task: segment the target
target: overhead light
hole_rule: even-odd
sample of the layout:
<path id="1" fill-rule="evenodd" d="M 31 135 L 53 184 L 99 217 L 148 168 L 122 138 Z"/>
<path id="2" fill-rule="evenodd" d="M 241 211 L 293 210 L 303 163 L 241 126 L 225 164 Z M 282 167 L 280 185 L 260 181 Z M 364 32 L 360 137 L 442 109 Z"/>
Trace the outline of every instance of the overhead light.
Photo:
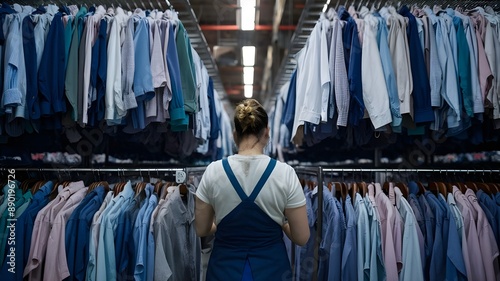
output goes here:
<path id="1" fill-rule="evenodd" d="M 246 66 L 254 66 L 255 62 L 255 46 L 244 46 L 242 47 L 242 51 L 243 65 Z"/>
<path id="2" fill-rule="evenodd" d="M 254 67 L 244 67 L 243 70 L 243 76 L 244 84 L 247 85 L 252 85 L 254 80 Z"/>
<path id="3" fill-rule="evenodd" d="M 253 85 L 244 85 L 244 94 L 245 98 L 252 98 L 253 94 Z"/>
<path id="4" fill-rule="evenodd" d="M 256 0 L 240 0 L 241 14 L 241 29 L 244 30 L 254 30 L 255 28 L 255 12 Z"/>

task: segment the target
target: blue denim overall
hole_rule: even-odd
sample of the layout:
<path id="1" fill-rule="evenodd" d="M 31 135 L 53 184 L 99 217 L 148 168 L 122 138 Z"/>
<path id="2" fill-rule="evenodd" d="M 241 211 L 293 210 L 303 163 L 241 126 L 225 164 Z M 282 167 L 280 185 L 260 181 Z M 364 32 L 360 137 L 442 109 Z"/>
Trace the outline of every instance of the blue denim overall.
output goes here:
<path id="1" fill-rule="evenodd" d="M 214 247 L 209 261 L 206 281 L 238 281 L 242 280 L 269 281 L 276 281 L 291 279 L 291 269 L 283 239 L 283 234 L 281 226 L 273 220 L 255 204 L 255 200 L 276 165 L 276 160 L 272 159 L 249 197 L 247 196 L 238 182 L 226 158 L 222 161 L 225 172 L 242 201 L 237 207 L 221 220 L 217 227 L 217 231 L 215 235 Z"/>

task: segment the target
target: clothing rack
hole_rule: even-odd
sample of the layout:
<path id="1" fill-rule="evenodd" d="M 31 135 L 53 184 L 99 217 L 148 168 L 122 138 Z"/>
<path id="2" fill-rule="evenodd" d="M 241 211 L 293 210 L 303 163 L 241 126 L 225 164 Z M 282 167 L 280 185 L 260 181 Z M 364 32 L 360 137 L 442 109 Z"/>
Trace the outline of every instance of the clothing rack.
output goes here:
<path id="1" fill-rule="evenodd" d="M 395 173 L 437 173 L 441 174 L 446 173 L 455 174 L 459 173 L 468 174 L 475 174 L 482 173 L 483 175 L 488 174 L 500 174 L 500 169 L 397 169 L 369 168 L 344 168 L 322 167 L 323 166 L 313 167 L 297 166 L 295 169 L 296 173 L 300 175 L 312 175 L 317 177 L 318 199 L 318 209 L 316 225 L 317 226 L 316 237 L 314 243 L 314 259 L 312 280 L 317 281 L 318 275 L 319 249 L 322 238 L 322 230 L 323 226 L 322 222 L 323 216 L 323 182 L 326 174 L 335 173 L 354 173 L 358 172 L 381 173 L 386 173 L 390 172 Z M 295 279 L 295 247 L 292 245 L 292 275 Z"/>
<path id="2" fill-rule="evenodd" d="M 186 183 L 186 170 L 189 168 L 144 168 L 146 169 L 138 168 L 66 168 L 16 168 L 14 169 L 8 169 L 11 170 L 25 172 L 36 172 L 45 173 L 49 172 L 66 173 L 91 173 L 95 174 L 106 173 L 117 173 L 117 175 L 124 175 L 128 174 L 143 175 L 145 172 L 149 177 L 153 173 L 160 174 L 158 173 L 163 173 L 164 176 L 175 176 L 176 183 Z M 6 171 L 7 169 L 2 168 L 0 171 Z"/>

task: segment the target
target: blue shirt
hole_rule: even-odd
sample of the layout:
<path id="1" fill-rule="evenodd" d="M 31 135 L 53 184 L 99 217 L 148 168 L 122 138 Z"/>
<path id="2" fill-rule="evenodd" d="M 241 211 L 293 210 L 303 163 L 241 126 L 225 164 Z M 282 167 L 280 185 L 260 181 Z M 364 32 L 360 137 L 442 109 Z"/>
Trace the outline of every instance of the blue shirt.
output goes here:
<path id="1" fill-rule="evenodd" d="M 444 238 L 444 241 L 447 241 L 447 245 L 446 272 L 446 276 L 447 280 L 467 280 L 467 274 L 466 270 L 465 263 L 462 252 L 462 245 L 457 224 L 453 214 L 446 200 L 442 194 L 438 194 L 438 199 L 446 209 L 446 214 L 449 223 L 448 236 Z"/>
<path id="2" fill-rule="evenodd" d="M 210 76 L 209 80 L 208 89 L 208 95 L 210 118 L 210 134 L 209 138 L 210 140 L 214 140 L 218 138 L 220 129 L 219 119 L 217 115 L 215 103 L 215 99 L 219 97 L 214 96 L 213 80 Z"/>
<path id="3" fill-rule="evenodd" d="M 89 244 L 90 228 L 93 216 L 100 207 L 105 197 L 105 191 L 103 186 L 98 186 L 88 194 L 80 204 L 73 212 L 66 226 L 66 246 L 67 260 L 70 276 L 68 280 L 84 280 L 85 276 L 85 271 L 87 266 L 89 254 Z"/>
<path id="4" fill-rule="evenodd" d="M 314 259 L 314 242 L 316 239 L 316 214 L 313 208 L 313 200 L 315 200 L 316 195 L 313 195 L 313 191 L 306 187 L 304 190 L 306 201 L 306 208 L 310 232 L 310 236 L 307 242 L 303 247 L 296 246 L 296 272 L 296 280 L 307 281 L 312 279 L 312 271 L 310 268 L 310 260 Z"/>
<path id="5" fill-rule="evenodd" d="M 15 234 L 16 236 L 15 245 L 9 245 L 7 241 L 7 249 L 14 248 L 16 257 L 15 262 L 15 273 L 13 274 L 8 271 L 10 267 L 7 263 L 3 263 L 0 275 L 2 277 L 2 281 L 10 280 L 15 281 L 23 279 L 23 270 L 27 262 L 29 255 L 34 222 L 39 211 L 49 203 L 49 195 L 51 192 L 54 184 L 50 181 L 45 184 L 34 194 L 32 202 L 25 211 L 18 219 L 16 223 Z M 10 254 L 8 249 L 6 254 Z"/>
<path id="6" fill-rule="evenodd" d="M 350 195 L 348 194 L 345 201 L 346 233 L 342 256 L 342 280 L 356 280 L 358 276 L 357 258 L 357 246 L 356 239 L 357 231 L 356 220 L 357 220 L 356 216 Z"/>
<path id="7" fill-rule="evenodd" d="M 438 201 L 435 195 L 429 191 L 425 191 L 425 196 L 430 207 L 435 216 L 435 223 L 436 221 L 434 236 L 434 244 L 433 244 L 431 261 L 429 269 L 429 277 L 431 281 L 445 280 L 446 276 L 446 270 L 442 270 L 446 267 L 446 251 L 447 245 L 443 244 L 444 224 L 445 214 L 442 205 Z"/>
<path id="8" fill-rule="evenodd" d="M 338 201 L 325 186 L 323 189 L 323 221 L 322 238 L 319 249 L 319 256 L 318 275 L 318 280 L 339 280 L 341 275 L 341 263 L 343 243 L 342 238 L 342 230 L 345 229 L 345 223 L 343 219 L 343 213 L 340 213 L 336 204 Z"/>
<path id="9" fill-rule="evenodd" d="M 371 236 L 369 267 L 369 276 L 368 280 L 373 281 L 382 280 L 386 280 L 386 274 L 383 256 L 382 253 L 381 235 L 380 222 L 380 218 L 378 212 L 377 206 L 372 203 L 368 196 L 364 198 L 365 200 L 365 204 L 368 214 L 370 222 L 370 238 Z M 365 264 L 365 270 L 366 268 L 366 262 Z"/>
<path id="10" fill-rule="evenodd" d="M 414 114 L 414 122 L 419 123 L 430 122 L 434 121 L 434 114 L 431 106 L 430 85 L 425 64 L 423 53 L 418 33 L 418 28 L 415 16 L 410 11 L 408 7 L 404 5 L 399 12 L 402 16 L 408 18 L 407 33 L 409 47 L 411 68 L 413 83 L 413 90 L 412 94 L 413 98 Z"/>
<path id="11" fill-rule="evenodd" d="M 137 216 L 135 220 L 134 226 L 133 237 L 135 246 L 136 256 L 134 263 L 134 274 L 135 280 L 150 280 L 147 277 L 148 268 L 147 257 L 149 249 L 148 239 L 151 215 L 158 202 L 156 195 L 153 194 L 154 185 L 148 184 L 145 189 L 146 194 L 146 198 L 144 200 L 146 204 L 142 205 Z M 153 252 L 154 254 L 154 247 Z"/>
<path id="12" fill-rule="evenodd" d="M 40 119 L 40 109 L 38 93 L 38 86 L 37 81 L 38 77 L 37 66 L 37 57 L 34 32 L 35 24 L 30 16 L 24 18 L 23 23 L 23 40 L 24 56 L 26 68 L 27 91 L 26 96 L 26 107 L 27 118 L 32 119 Z"/>
<path id="13" fill-rule="evenodd" d="M 364 200 L 359 193 L 357 193 L 354 208 L 355 208 L 357 229 L 356 242 L 355 242 L 357 249 L 357 280 L 361 280 L 368 281 L 370 277 L 370 263 L 369 265 L 371 247 L 370 226 L 370 222 L 368 213 L 366 205 Z"/>
<path id="14" fill-rule="evenodd" d="M 107 68 L 107 56 L 106 39 L 107 21 L 103 18 L 100 22 L 98 37 L 92 48 L 91 75 L 91 84 L 95 89 L 95 98 L 93 95 L 91 107 L 88 112 L 88 123 L 92 126 L 97 126 L 100 121 L 104 119 L 105 109 L 104 99 L 106 82 Z"/>
<path id="15" fill-rule="evenodd" d="M 66 106 L 64 96 L 65 68 L 65 55 L 64 28 L 62 18 L 62 13 L 58 12 L 54 16 L 47 36 L 38 74 L 38 80 L 41 114 L 46 116 L 66 111 Z"/>
<path id="16" fill-rule="evenodd" d="M 392 63 L 392 58 L 390 52 L 387 37 L 388 39 L 388 31 L 385 19 L 382 18 L 379 13 L 375 13 L 379 21 L 377 33 L 377 39 L 381 60 L 382 66 L 384 73 L 385 80 L 388 92 L 392 119 L 392 127 L 395 132 L 401 132 L 401 128 L 402 118 L 400 111 L 400 104 L 394 70 Z"/>
<path id="17" fill-rule="evenodd" d="M 341 7 L 339 10 L 339 15 L 340 19 L 347 22 L 343 29 L 343 43 L 344 41 L 346 67 L 348 73 L 349 89 L 351 96 L 349 111 L 349 123 L 352 125 L 357 126 L 359 122 L 363 117 L 365 108 L 362 93 L 361 69 L 362 55 L 362 50 L 359 38 L 357 25 L 354 19 L 349 14 L 345 7 Z"/>
<path id="18" fill-rule="evenodd" d="M 500 208 L 491 197 L 482 190 L 477 190 L 479 191 L 475 193 L 478 199 L 481 207 L 485 213 L 494 233 L 494 235 L 498 246 L 500 243 Z"/>
<path id="19" fill-rule="evenodd" d="M 134 274 L 136 250 L 136 245 L 133 236 L 133 230 L 135 221 L 142 206 L 147 205 L 147 200 L 142 200 L 142 194 L 139 194 L 134 196 L 134 197 L 122 213 L 118 216 L 118 222 L 115 233 L 115 248 L 116 268 L 119 280 L 125 279 Z"/>
<path id="20" fill-rule="evenodd" d="M 417 228 L 418 228 L 414 214 L 410 205 L 403 196 L 398 187 L 395 191 L 396 193 L 396 206 L 404 222 L 404 227 L 402 243 L 402 257 L 403 267 L 400 273 L 400 280 L 424 280 L 423 270 L 423 266 L 420 251 L 420 246 L 418 240 Z"/>
<path id="21" fill-rule="evenodd" d="M 425 242 L 425 261 L 424 270 L 425 280 L 430 280 L 430 267 L 432 256 L 433 249 L 434 245 L 434 240 L 436 225 L 436 219 L 432 210 L 424 194 L 423 194 L 418 197 L 420 205 L 422 209 L 425 220 L 425 230 L 424 234 Z"/>
<path id="22" fill-rule="evenodd" d="M 119 193 L 110 203 L 103 214 L 99 235 L 97 257 L 97 263 L 96 280 L 113 280 L 117 279 L 115 249 L 115 232 L 119 215 L 126 209 L 134 194 L 130 181 L 125 186 L 122 192 Z"/>
<path id="23" fill-rule="evenodd" d="M 188 117 L 184 110 L 184 99 L 182 91 L 182 87 L 180 73 L 180 69 L 179 60 L 177 54 L 177 48 L 175 40 L 175 34 L 172 23 L 168 22 L 168 26 L 166 31 L 169 37 L 167 48 L 167 64 L 169 75 L 171 80 L 172 94 L 172 99 L 169 104 L 169 110 L 170 120 L 172 127 L 172 131 L 183 131 L 187 129 L 188 121 Z"/>

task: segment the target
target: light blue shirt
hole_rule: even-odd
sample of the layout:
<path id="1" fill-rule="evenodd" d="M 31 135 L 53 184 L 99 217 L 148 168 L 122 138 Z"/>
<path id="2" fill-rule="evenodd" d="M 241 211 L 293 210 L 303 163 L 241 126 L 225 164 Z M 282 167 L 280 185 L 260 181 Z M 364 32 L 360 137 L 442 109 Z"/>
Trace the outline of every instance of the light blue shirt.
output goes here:
<path id="1" fill-rule="evenodd" d="M 337 208 L 337 203 L 340 205 L 338 201 L 325 186 L 323 189 L 323 224 L 322 239 L 320 243 L 318 274 L 318 280 L 339 280 L 341 275 L 341 266 L 343 242 L 342 236 L 342 232 L 345 231 L 345 227 L 344 215 L 341 209 Z"/>
<path id="2" fill-rule="evenodd" d="M 370 220 L 365 202 L 359 193 L 356 196 L 356 200 L 354 206 L 355 211 L 357 228 L 356 231 L 357 261 L 357 280 L 363 280 L 367 281 L 370 280 L 370 264 L 369 264 L 371 252 L 371 239 L 370 234 L 371 230 L 370 225 Z"/>
<path id="3" fill-rule="evenodd" d="M 461 111 L 458 93 L 458 87 L 457 74 L 453 52 L 449 37 L 449 29 L 444 18 L 436 16 L 430 8 L 424 8 L 424 9 L 435 28 L 436 34 L 436 45 L 439 61 L 443 74 L 440 93 L 442 97 L 450 107 L 446 112 L 448 128 L 453 128 L 458 127 L 461 120 Z M 437 119 L 434 124 L 440 124 L 439 119 Z M 432 102 L 433 107 L 437 105 Z"/>
<path id="4" fill-rule="evenodd" d="M 358 271 L 357 262 L 357 246 L 356 242 L 357 227 L 356 222 L 357 218 L 353 206 L 351 196 L 347 194 L 345 204 L 346 229 L 346 233 L 342 256 L 342 280 L 357 280 L 358 272 L 363 273 L 364 270 Z"/>
<path id="5" fill-rule="evenodd" d="M 97 256 L 97 263 L 96 280 L 116 280 L 117 276 L 116 267 L 114 239 L 118 215 L 127 208 L 134 195 L 134 191 L 129 180 L 122 191 L 116 197 L 111 200 L 110 209 L 106 208 L 107 213 L 103 215 L 99 237 Z"/>
<path id="6" fill-rule="evenodd" d="M 395 132 L 401 132 L 402 117 L 400 113 L 400 104 L 394 69 L 393 67 L 392 60 L 387 38 L 388 38 L 388 31 L 386 23 L 384 19 L 377 13 L 377 17 L 379 21 L 377 33 L 377 39 L 381 60 L 383 70 L 386 84 L 389 96 L 390 105 L 392 120 L 392 127 Z"/>
<path id="7" fill-rule="evenodd" d="M 148 244 L 148 235 L 151 215 L 158 202 L 157 197 L 153 193 L 154 185 L 148 184 L 145 189 L 146 194 L 146 198 L 143 200 L 146 200 L 147 204 L 142 205 L 135 221 L 134 228 L 133 236 L 136 247 L 136 254 L 135 267 L 134 274 L 135 280 L 147 280 L 147 266 Z M 154 248 L 153 251 L 154 254 Z"/>
<path id="8" fill-rule="evenodd" d="M 371 196 L 365 197 L 365 202 L 370 222 L 370 235 L 372 242 L 371 244 L 369 264 L 369 279 L 367 279 L 371 281 L 386 280 L 386 274 L 382 252 L 381 237 L 381 233 L 380 218 L 378 213 L 378 209 L 375 203 L 375 199 Z"/>
<path id="9" fill-rule="evenodd" d="M 313 192 L 309 188 L 305 188 L 304 190 L 306 201 L 306 208 L 310 233 L 310 237 L 305 246 L 296 246 L 296 270 L 295 272 L 296 276 L 296 280 L 304 280 L 304 281 L 312 279 L 312 270 L 310 270 L 310 263 L 307 261 L 314 258 L 314 242 L 316 239 L 316 214 L 313 208 L 313 196 L 314 198 Z M 301 268 L 304 267 L 304 269 Z"/>
<path id="10" fill-rule="evenodd" d="M 417 231 L 417 225 L 415 216 L 410 205 L 403 195 L 400 189 L 396 186 L 395 190 L 396 200 L 396 206 L 404 222 L 402 253 L 402 258 L 403 266 L 399 274 L 399 278 L 401 281 L 408 280 L 424 280 L 423 269 Z"/>

